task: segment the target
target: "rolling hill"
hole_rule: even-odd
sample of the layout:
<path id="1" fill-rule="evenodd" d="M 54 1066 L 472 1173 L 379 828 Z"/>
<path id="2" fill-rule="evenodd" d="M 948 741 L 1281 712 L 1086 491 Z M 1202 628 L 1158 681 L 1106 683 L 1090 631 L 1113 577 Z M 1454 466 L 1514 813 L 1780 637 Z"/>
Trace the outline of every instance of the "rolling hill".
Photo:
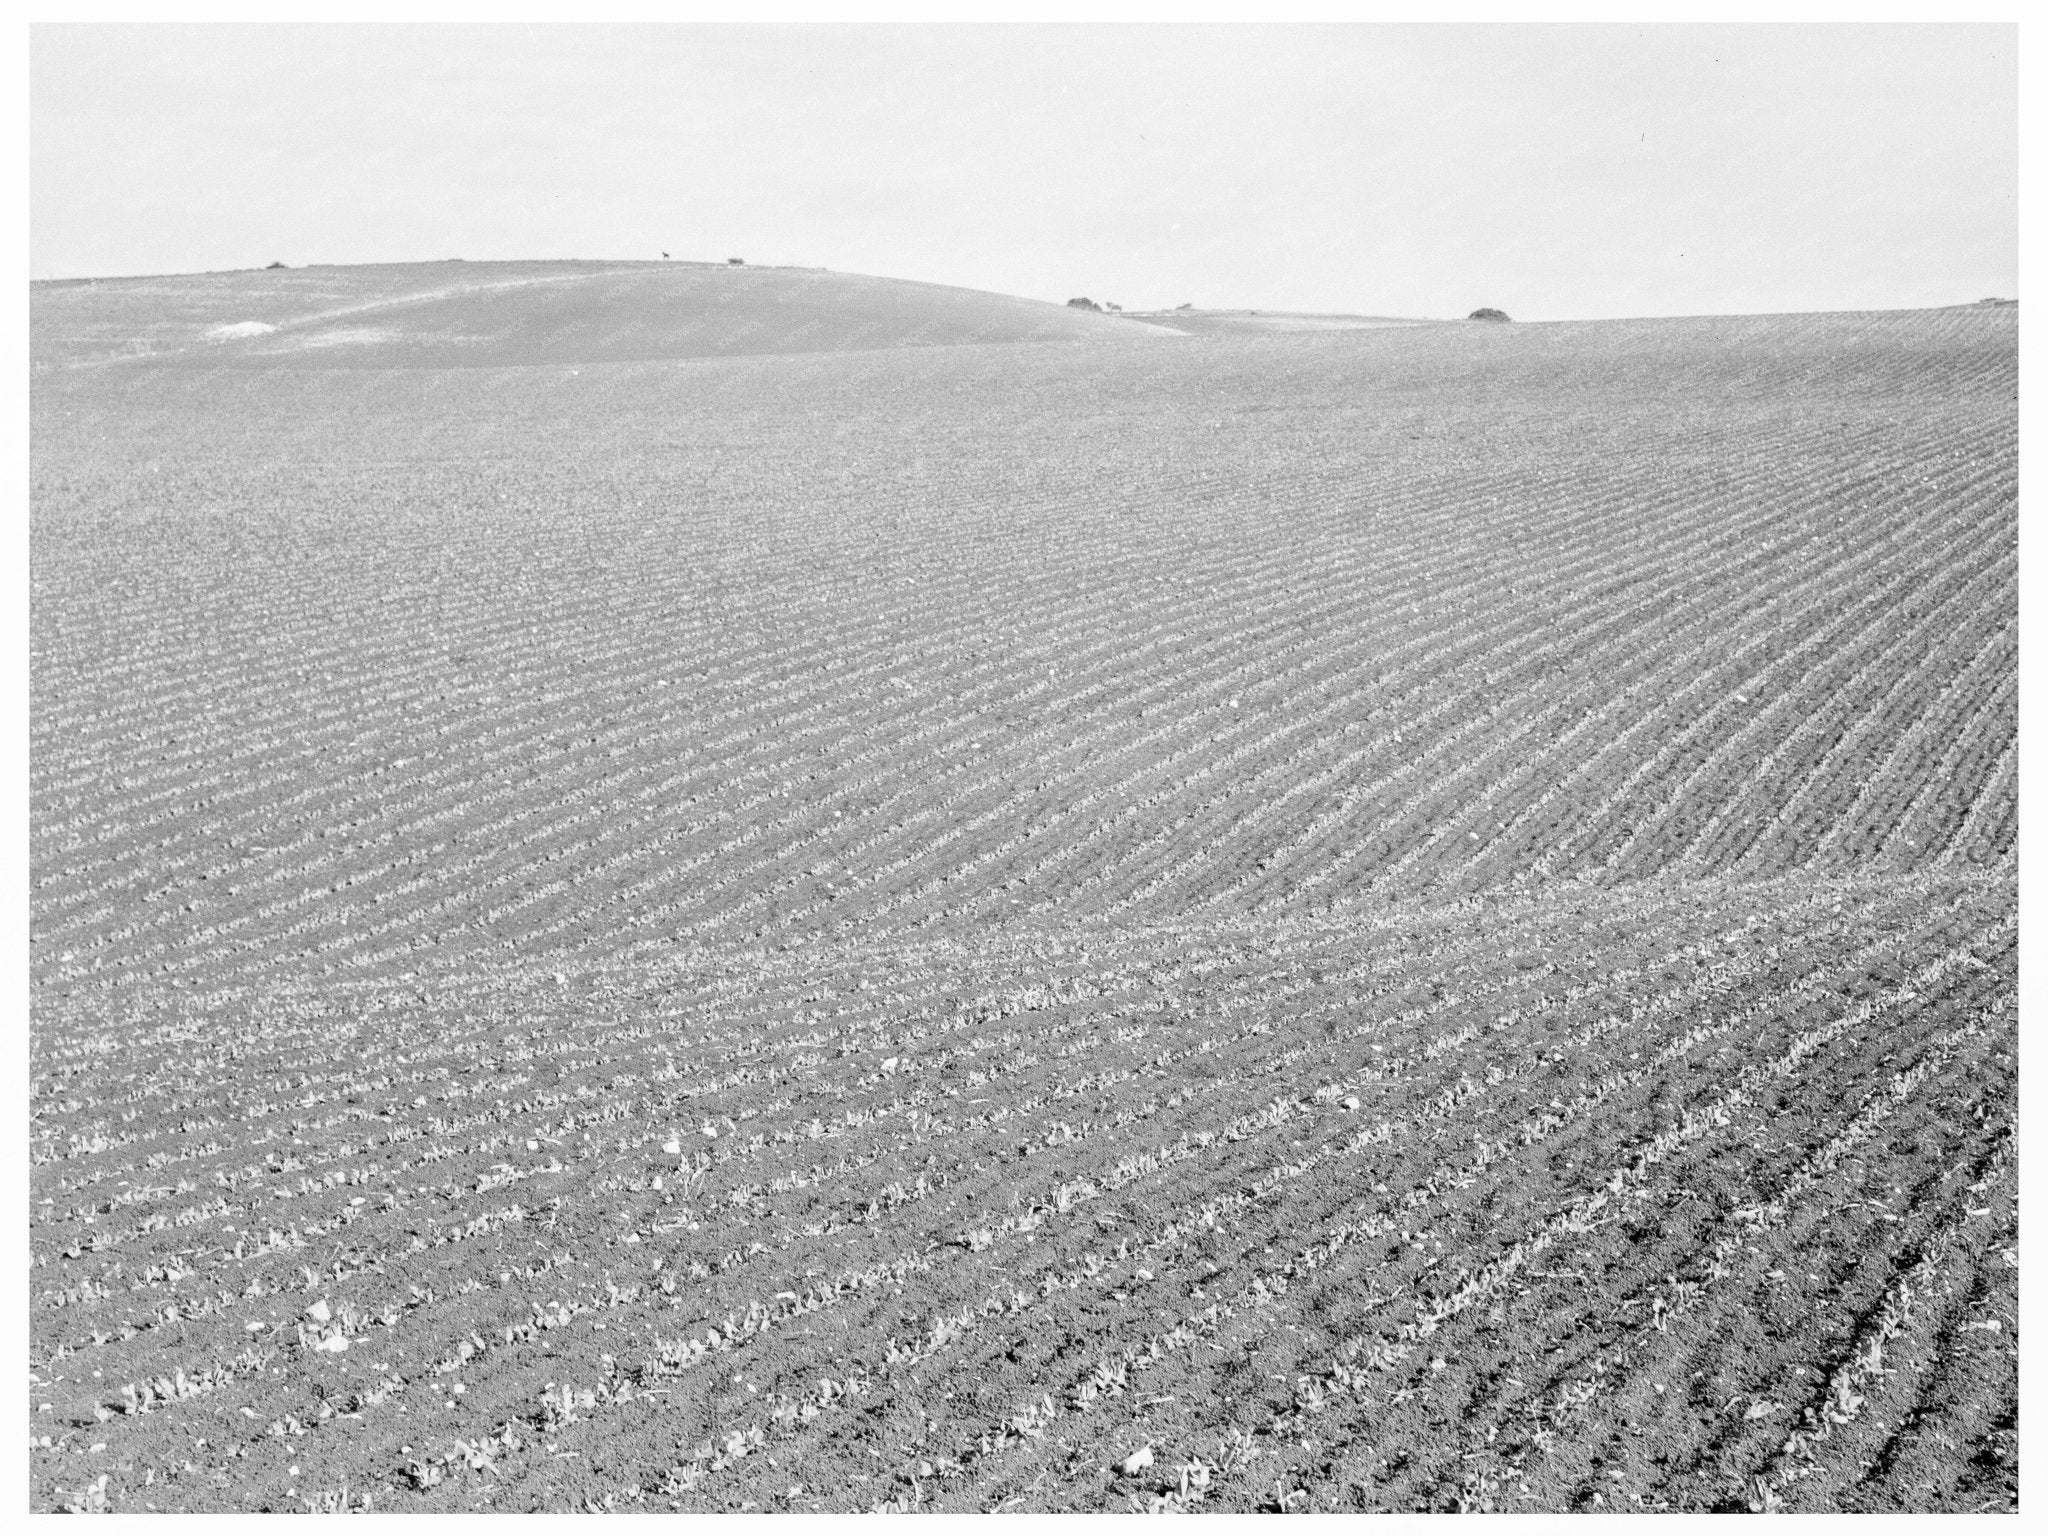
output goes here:
<path id="1" fill-rule="evenodd" d="M 909 344 L 675 355 L 705 294 L 820 296 L 801 274 L 516 272 L 452 295 L 383 271 L 274 274 L 276 308 L 241 287 L 31 295 L 48 358 L 32 392 L 30 1502 L 75 1509 L 1971 1510 L 2017 1500 L 2017 313 L 2010 309 L 1146 336 L 1132 320 L 1054 311 L 1043 345 Z M 847 290 L 917 333 L 916 284 Z M 214 345 L 205 330 L 267 315 L 278 331 Z M 412 339 L 302 345 L 348 325 Z"/>
<path id="2" fill-rule="evenodd" d="M 1170 335 L 1167 329 L 989 292 L 808 269 L 679 262 L 450 262 L 276 269 L 185 276 L 66 281 L 32 284 L 31 357 L 40 368 L 141 359 L 184 367 L 421 368 L 540 365 L 1031 341 L 1134 341 Z"/>

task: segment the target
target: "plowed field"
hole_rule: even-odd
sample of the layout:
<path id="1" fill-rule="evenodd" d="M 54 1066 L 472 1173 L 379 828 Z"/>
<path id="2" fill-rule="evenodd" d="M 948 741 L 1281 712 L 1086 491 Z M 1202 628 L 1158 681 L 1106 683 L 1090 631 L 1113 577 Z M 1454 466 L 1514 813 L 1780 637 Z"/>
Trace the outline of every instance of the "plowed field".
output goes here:
<path id="1" fill-rule="evenodd" d="M 38 375 L 33 406 L 31 1500 L 38 1509 L 2007 1509 L 2016 1499 L 2016 309 L 1195 336 L 1125 345 L 1044 341 L 641 360 L 451 367 L 102 361 L 134 315 L 65 317 L 94 346 Z"/>

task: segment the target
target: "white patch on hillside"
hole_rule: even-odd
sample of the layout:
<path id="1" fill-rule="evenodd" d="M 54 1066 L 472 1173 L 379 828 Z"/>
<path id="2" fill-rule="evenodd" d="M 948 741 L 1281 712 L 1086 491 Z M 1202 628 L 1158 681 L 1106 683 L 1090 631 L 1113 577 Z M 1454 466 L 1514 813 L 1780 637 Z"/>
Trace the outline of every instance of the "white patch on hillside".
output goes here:
<path id="1" fill-rule="evenodd" d="M 212 327 L 206 334 L 208 341 L 222 342 L 271 334 L 277 327 L 267 323 L 256 321 L 244 321 Z"/>
<path id="2" fill-rule="evenodd" d="M 300 338 L 300 345 L 307 348 L 368 345 L 394 339 L 398 333 L 389 330 L 361 327 L 350 327 L 319 332 Z"/>

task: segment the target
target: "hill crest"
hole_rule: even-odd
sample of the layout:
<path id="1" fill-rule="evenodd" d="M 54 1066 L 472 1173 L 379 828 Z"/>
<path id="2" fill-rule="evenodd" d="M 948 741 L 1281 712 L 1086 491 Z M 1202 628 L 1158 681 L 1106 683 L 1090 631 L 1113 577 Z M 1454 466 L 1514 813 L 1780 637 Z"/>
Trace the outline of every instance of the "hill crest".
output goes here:
<path id="1" fill-rule="evenodd" d="M 177 366 L 363 368 L 552 365 L 985 343 L 1142 340 L 1173 334 L 1171 329 L 1018 297 L 943 285 L 798 267 L 762 267 L 690 262 L 444 262 L 285 268 L 175 276 L 64 280 L 31 284 L 31 358 L 40 369 L 143 360 Z"/>

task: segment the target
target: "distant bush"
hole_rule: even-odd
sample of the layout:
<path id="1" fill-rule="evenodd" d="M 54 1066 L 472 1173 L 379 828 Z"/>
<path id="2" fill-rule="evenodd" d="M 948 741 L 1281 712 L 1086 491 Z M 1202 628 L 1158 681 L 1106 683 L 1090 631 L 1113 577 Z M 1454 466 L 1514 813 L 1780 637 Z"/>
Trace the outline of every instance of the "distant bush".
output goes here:
<path id="1" fill-rule="evenodd" d="M 1191 303 L 1183 303 L 1175 307 L 1177 311 L 1191 310 L 1193 307 Z"/>
<path id="2" fill-rule="evenodd" d="M 1083 296 L 1071 298 L 1067 301 L 1067 306 L 1091 311 L 1100 312 L 1102 307 L 1089 298 Z"/>
<path id="3" fill-rule="evenodd" d="M 265 270 L 288 269 L 285 263 L 281 261 L 274 261 L 266 266 Z"/>
<path id="4" fill-rule="evenodd" d="M 726 258 L 729 265 L 738 265 L 745 265 L 744 258 L 734 256 Z"/>
<path id="5" fill-rule="evenodd" d="M 1999 297 L 1987 297 L 1975 302 L 1981 306 L 2016 306 L 2018 300 Z"/>
<path id="6" fill-rule="evenodd" d="M 1483 307 L 1474 311 L 1468 316 L 1469 320 L 1496 322 L 1510 322 L 1511 317 L 1503 311 L 1496 308 Z"/>

